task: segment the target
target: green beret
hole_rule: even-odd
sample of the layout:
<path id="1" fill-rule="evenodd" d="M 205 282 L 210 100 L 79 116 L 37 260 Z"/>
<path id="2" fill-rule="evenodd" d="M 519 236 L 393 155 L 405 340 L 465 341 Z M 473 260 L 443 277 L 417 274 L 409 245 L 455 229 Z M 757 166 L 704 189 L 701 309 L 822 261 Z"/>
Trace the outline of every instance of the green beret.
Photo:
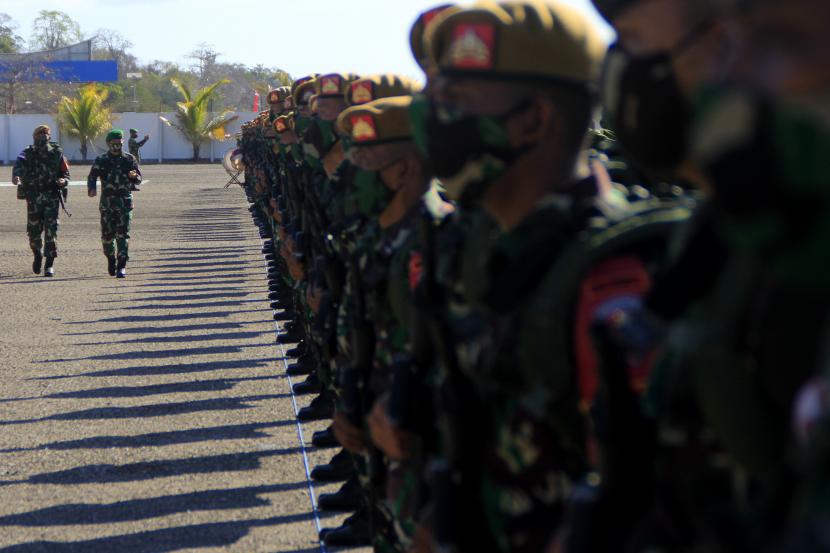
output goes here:
<path id="1" fill-rule="evenodd" d="M 599 32 L 598 26 L 582 13 L 567 5 L 526 0 L 506 3 L 483 2 L 455 11 L 449 10 L 439 17 L 434 24 L 427 27 L 426 48 L 430 65 L 436 67 L 440 73 L 491 78 L 495 80 L 522 80 L 556 82 L 590 87 L 596 83 L 607 47 Z"/>
<path id="2" fill-rule="evenodd" d="M 138 130 L 134 128 L 130 128 L 129 131 L 131 133 L 138 133 Z"/>
<path id="3" fill-rule="evenodd" d="M 123 139 L 124 135 L 123 130 L 119 129 L 113 129 L 107 133 L 106 138 L 106 142 L 110 142 L 110 141 L 119 139 Z"/>

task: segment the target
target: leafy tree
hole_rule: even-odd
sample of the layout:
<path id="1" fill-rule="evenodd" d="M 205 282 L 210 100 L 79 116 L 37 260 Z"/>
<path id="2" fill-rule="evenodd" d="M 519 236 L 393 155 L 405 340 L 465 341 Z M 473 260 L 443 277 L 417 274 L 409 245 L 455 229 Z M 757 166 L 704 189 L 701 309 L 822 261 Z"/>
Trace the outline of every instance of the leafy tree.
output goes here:
<path id="1" fill-rule="evenodd" d="M 217 93 L 218 88 L 223 85 L 229 84 L 229 80 L 223 79 L 198 90 L 195 94 L 191 93 L 190 87 L 183 82 L 173 79 L 171 82 L 183 99 L 177 103 L 176 122 L 170 122 L 171 126 L 175 128 L 192 144 L 193 152 L 193 162 L 198 160 L 201 145 L 211 134 L 216 129 L 222 127 L 237 119 L 239 115 L 232 115 L 233 111 L 226 108 L 217 114 L 210 113 L 210 105 Z"/>
<path id="2" fill-rule="evenodd" d="M 17 25 L 9 15 L 4 13 L 0 13 L 0 53 L 14 53 L 18 52 L 23 41 L 21 37 L 15 34 L 17 27 Z"/>
<path id="3" fill-rule="evenodd" d="M 111 29 L 102 28 L 97 30 L 93 38 L 93 48 L 92 55 L 93 59 L 104 59 L 115 60 L 118 65 L 119 76 L 124 77 L 125 73 L 130 72 L 134 72 L 138 67 L 137 58 L 127 52 L 134 45 L 119 32 Z"/>
<path id="4" fill-rule="evenodd" d="M 87 160 L 87 144 L 108 129 L 111 125 L 112 115 L 109 109 L 103 106 L 109 94 L 107 90 L 94 84 L 90 84 L 80 88 L 75 98 L 63 97 L 58 105 L 58 120 L 63 132 L 80 140 L 80 149 L 83 160 Z"/>
<path id="5" fill-rule="evenodd" d="M 196 60 L 195 67 L 198 72 L 200 82 L 203 82 L 216 64 L 216 60 L 220 53 L 216 52 L 210 44 L 206 43 L 201 43 L 186 57 Z"/>
<path id="6" fill-rule="evenodd" d="M 38 16 L 34 21 L 32 34 L 30 38 L 30 45 L 33 50 L 52 50 L 70 45 L 82 41 L 82 35 L 79 24 L 64 12 L 56 10 L 40 10 Z"/>

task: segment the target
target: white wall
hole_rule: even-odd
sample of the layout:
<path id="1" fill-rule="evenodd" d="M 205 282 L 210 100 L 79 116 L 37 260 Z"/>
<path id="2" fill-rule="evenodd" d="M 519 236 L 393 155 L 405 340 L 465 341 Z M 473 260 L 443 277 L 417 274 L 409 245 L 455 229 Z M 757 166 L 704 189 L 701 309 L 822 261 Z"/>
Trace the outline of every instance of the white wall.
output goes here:
<path id="1" fill-rule="evenodd" d="M 168 160 L 186 160 L 192 158 L 192 146 L 175 129 L 163 124 L 159 117 L 161 115 L 174 122 L 176 116 L 172 113 L 141 113 L 130 112 L 114 114 L 113 127 L 125 130 L 125 143 L 129 127 L 138 129 L 140 139 L 146 134 L 150 134 L 150 140 L 140 149 L 143 161 L 161 162 Z M 19 152 L 32 142 L 32 131 L 37 125 L 44 124 L 51 126 L 54 141 L 61 143 L 68 158 L 74 161 L 81 160 L 79 140 L 62 135 L 58 127 L 54 116 L 46 114 L 15 114 L 0 116 L 0 156 L 5 164 L 13 163 Z M 219 160 L 227 150 L 235 147 L 235 141 L 233 137 L 224 141 L 209 140 L 202 144 L 200 151 L 200 159 L 211 160 L 211 149 L 215 159 Z M 233 135 L 239 131 L 243 123 L 254 118 L 257 114 L 253 112 L 238 112 L 239 118 L 226 128 L 226 132 Z M 104 134 L 88 146 L 88 161 L 105 150 Z"/>

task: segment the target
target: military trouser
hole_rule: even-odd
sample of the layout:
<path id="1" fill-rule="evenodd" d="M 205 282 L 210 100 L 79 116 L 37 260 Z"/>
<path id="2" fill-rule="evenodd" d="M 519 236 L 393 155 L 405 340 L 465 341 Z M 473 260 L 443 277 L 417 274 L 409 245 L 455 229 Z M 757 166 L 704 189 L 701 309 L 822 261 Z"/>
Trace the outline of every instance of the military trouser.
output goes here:
<path id="1" fill-rule="evenodd" d="M 30 246 L 33 252 L 42 252 L 45 257 L 52 258 L 57 258 L 57 248 L 56 244 L 59 222 L 58 218 L 60 206 L 59 198 L 40 194 L 36 196 L 27 198 L 27 232 Z"/>
<path id="2" fill-rule="evenodd" d="M 126 261 L 129 257 L 129 249 L 130 227 L 133 207 L 131 198 L 109 198 L 106 203 L 103 198 L 100 206 L 101 224 L 101 235 L 104 255 L 109 256 L 115 256 Z"/>

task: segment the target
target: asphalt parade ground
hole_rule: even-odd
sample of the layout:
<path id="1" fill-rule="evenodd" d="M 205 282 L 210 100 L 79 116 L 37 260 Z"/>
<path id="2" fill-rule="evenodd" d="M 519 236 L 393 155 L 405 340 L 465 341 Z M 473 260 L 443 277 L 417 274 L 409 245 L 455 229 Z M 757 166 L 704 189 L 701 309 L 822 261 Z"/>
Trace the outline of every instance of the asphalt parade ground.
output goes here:
<path id="1" fill-rule="evenodd" d="M 282 348 L 277 345 L 260 238 L 240 187 L 222 188 L 228 177 L 219 165 L 164 165 L 144 167 L 147 183 L 134 196 L 135 207 L 127 279 L 109 277 L 101 247 L 97 202 L 81 186 L 70 188 L 69 217 L 62 213 L 54 279 L 31 274 L 32 257 L 25 233 L 25 202 L 16 199 L 14 187 L 0 187 L 0 456 L 0 552 L 166 552 L 170 551 L 319 552 L 318 526 L 338 526 L 344 517 L 317 513 L 307 470 L 336 452 L 310 447 L 311 432 L 324 428 L 325 423 L 297 426 L 295 412 L 312 398 L 292 396 Z M 84 180 L 88 167 L 73 167 L 73 180 Z M 9 183 L 11 169 L 0 167 L 0 181 Z M 314 494 L 337 490 L 336 484 L 312 489 Z"/>

